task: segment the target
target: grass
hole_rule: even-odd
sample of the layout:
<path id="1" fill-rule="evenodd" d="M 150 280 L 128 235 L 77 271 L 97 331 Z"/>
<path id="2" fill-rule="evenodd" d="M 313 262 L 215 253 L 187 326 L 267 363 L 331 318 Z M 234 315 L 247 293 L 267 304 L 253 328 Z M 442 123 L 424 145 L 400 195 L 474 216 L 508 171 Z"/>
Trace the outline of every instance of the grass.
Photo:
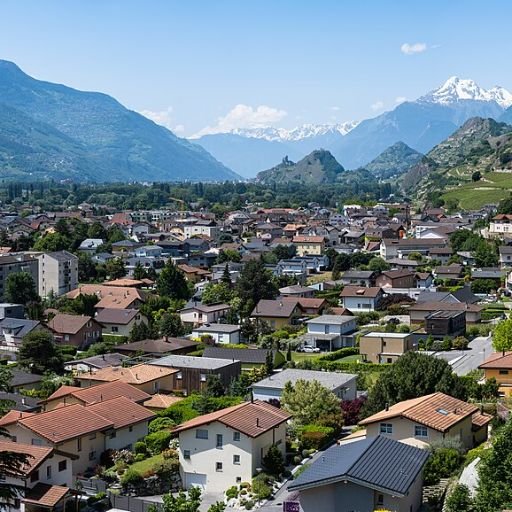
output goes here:
<path id="1" fill-rule="evenodd" d="M 315 359 L 321 356 L 321 353 L 312 353 L 294 352 L 293 350 L 292 355 L 292 361 L 297 362 L 308 360 Z"/>
<path id="2" fill-rule="evenodd" d="M 307 285 L 310 285 L 315 284 L 321 282 L 327 281 L 332 279 L 332 272 L 328 271 L 320 273 L 311 275 L 310 275 L 307 280 Z"/>
<path id="3" fill-rule="evenodd" d="M 164 459 L 162 454 L 158 454 L 141 461 L 133 463 L 130 467 L 141 474 L 143 474 L 149 471 L 155 467 L 155 466 L 163 463 Z"/>

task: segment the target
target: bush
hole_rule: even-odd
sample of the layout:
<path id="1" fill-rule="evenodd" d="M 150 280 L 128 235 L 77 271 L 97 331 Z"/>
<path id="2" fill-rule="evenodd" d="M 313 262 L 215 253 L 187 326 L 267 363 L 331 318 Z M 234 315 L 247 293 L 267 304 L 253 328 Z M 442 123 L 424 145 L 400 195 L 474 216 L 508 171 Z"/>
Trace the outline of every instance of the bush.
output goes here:
<path id="1" fill-rule="evenodd" d="M 143 480 L 143 476 L 137 471 L 132 468 L 127 469 L 121 478 L 121 484 L 124 486 L 132 485 L 136 485 L 140 484 Z"/>
<path id="2" fill-rule="evenodd" d="M 175 426 L 174 422 L 171 418 L 167 417 L 158 417 L 150 422 L 149 427 L 149 433 L 152 433 L 160 431 L 160 430 L 169 429 Z"/>
<path id="3" fill-rule="evenodd" d="M 308 450 L 313 449 L 317 450 L 324 445 L 333 439 L 334 435 L 334 429 L 331 427 L 316 425 L 306 425 L 300 429 L 299 438 L 304 448 Z"/>
<path id="4" fill-rule="evenodd" d="M 247 510 L 251 510 L 254 506 L 254 502 L 252 500 L 248 500 L 245 504 L 246 511 Z"/>
<path id="5" fill-rule="evenodd" d="M 146 444 L 144 441 L 138 441 L 134 443 L 134 452 L 137 454 L 142 454 L 146 455 L 148 452 Z"/>
<path id="6" fill-rule="evenodd" d="M 270 486 L 264 481 L 260 479 L 254 478 L 252 485 L 252 490 L 257 500 L 262 500 L 267 499 L 272 495 L 272 490 Z"/>
<path id="7" fill-rule="evenodd" d="M 452 345 L 455 350 L 466 350 L 468 347 L 469 342 L 468 339 L 462 336 L 459 336 L 453 339 Z"/>
<path id="8" fill-rule="evenodd" d="M 134 462 L 140 462 L 146 459 L 147 457 L 147 455 L 143 453 L 137 453 L 134 458 Z"/>
<path id="9" fill-rule="evenodd" d="M 453 475 L 460 467 L 463 461 L 463 457 L 457 449 L 453 448 L 435 448 L 424 469 L 424 480 L 426 485 L 433 485 L 438 483 L 441 478 L 447 478 Z"/>
<path id="10" fill-rule="evenodd" d="M 268 473 L 275 476 L 279 476 L 284 470 L 284 465 L 282 452 L 276 444 L 272 444 L 263 458 L 262 462 L 265 469 Z"/>
<path id="11" fill-rule="evenodd" d="M 344 348 L 334 351 L 320 357 L 319 359 L 323 361 L 335 361 L 351 355 L 355 355 L 359 354 L 358 348 L 354 347 L 344 347 Z"/>
<path id="12" fill-rule="evenodd" d="M 147 435 L 145 439 L 146 444 L 149 452 L 153 455 L 159 454 L 160 453 L 168 448 L 171 438 L 171 432 L 164 430 L 156 432 Z"/>
<path id="13" fill-rule="evenodd" d="M 238 486 L 233 486 L 229 488 L 228 488 L 225 493 L 227 499 L 230 499 L 237 498 L 239 493 L 237 487 Z"/>

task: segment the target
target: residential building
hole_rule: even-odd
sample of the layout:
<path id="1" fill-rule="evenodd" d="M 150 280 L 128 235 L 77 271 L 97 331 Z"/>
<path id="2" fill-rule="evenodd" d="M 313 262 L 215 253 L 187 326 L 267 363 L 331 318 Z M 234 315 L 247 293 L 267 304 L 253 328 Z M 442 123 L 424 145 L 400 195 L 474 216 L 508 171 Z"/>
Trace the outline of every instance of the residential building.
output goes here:
<path id="1" fill-rule="evenodd" d="M 491 220 L 489 228 L 488 233 L 490 237 L 501 238 L 511 238 L 512 234 L 512 215 L 506 214 L 498 214 Z"/>
<path id="2" fill-rule="evenodd" d="M 105 308 L 128 309 L 138 309 L 145 301 L 145 295 L 143 291 L 130 286 L 119 286 L 91 284 L 84 284 L 66 294 L 67 298 L 74 299 L 82 294 L 87 295 L 95 295 L 100 299 L 95 308 L 98 310 Z"/>
<path id="3" fill-rule="evenodd" d="M 219 319 L 224 318 L 231 308 L 229 304 L 218 304 L 206 305 L 196 301 L 188 303 L 184 308 L 179 311 L 180 317 L 182 322 L 194 326 L 200 326 L 206 324 L 216 323 Z"/>
<path id="4" fill-rule="evenodd" d="M 415 279 L 415 274 L 413 271 L 401 270 L 390 270 L 388 271 L 384 271 L 376 278 L 375 282 L 376 286 L 384 289 L 387 288 L 412 288 L 416 286 Z"/>
<path id="5" fill-rule="evenodd" d="M 421 239 L 413 238 L 411 239 L 382 239 L 380 246 L 380 256 L 387 261 L 396 258 L 407 258 L 410 253 L 419 253 L 424 256 L 429 256 L 432 249 L 437 248 L 446 248 L 446 238 L 436 239 Z"/>
<path id="6" fill-rule="evenodd" d="M 375 281 L 377 277 L 377 272 L 372 271 L 348 270 L 342 273 L 344 274 L 339 278 L 339 282 L 344 285 L 355 285 L 360 286 L 371 287 L 375 286 Z"/>
<path id="7" fill-rule="evenodd" d="M 264 457 L 272 445 L 277 445 L 285 457 L 286 441 L 286 423 L 291 417 L 288 413 L 267 403 L 256 401 L 244 403 L 195 418 L 180 425 L 173 430 L 179 437 L 179 452 L 180 468 L 183 484 L 186 489 L 196 485 L 205 490 L 214 490 L 225 489 L 243 482 L 250 482 L 262 464 Z"/>
<path id="8" fill-rule="evenodd" d="M 341 400 L 352 400 L 356 398 L 357 390 L 356 382 L 357 376 L 353 374 L 336 372 L 329 372 L 308 370 L 294 369 L 287 368 L 280 372 L 274 374 L 251 385 L 252 392 L 255 399 L 267 401 L 271 399 L 280 399 L 285 386 L 289 382 L 294 386 L 298 380 L 310 381 L 315 380 L 328 389 Z"/>
<path id="9" fill-rule="evenodd" d="M 101 326 L 102 334 L 124 336 L 128 337 L 135 326 L 142 323 L 147 324 L 148 322 L 146 317 L 141 314 L 139 310 L 135 309 L 104 308 L 96 312 L 95 319 Z"/>
<path id="10" fill-rule="evenodd" d="M 0 300 L 5 301 L 6 297 L 5 294 L 6 280 L 11 273 L 26 272 L 30 274 L 37 288 L 39 280 L 39 269 L 38 260 L 31 254 L 20 253 L 16 254 L 0 255 Z"/>
<path id="11" fill-rule="evenodd" d="M 366 427 L 366 437 L 384 436 L 392 439 L 422 446 L 426 443 L 439 443 L 448 438 L 459 440 L 465 449 L 470 449 L 487 439 L 487 428 L 492 416 L 481 412 L 478 406 L 452 397 L 443 393 L 439 392 L 432 394 L 400 402 L 361 421 L 358 425 Z"/>
<path id="12" fill-rule="evenodd" d="M 508 397 L 512 396 L 512 352 L 497 352 L 490 355 L 479 367 L 479 369 L 483 370 L 486 381 L 487 380 L 494 378 L 498 384 L 499 388 L 499 393 L 501 397 Z"/>
<path id="13" fill-rule="evenodd" d="M 21 319 L 25 318 L 25 308 L 22 304 L 4 303 L 0 303 L 0 320 L 6 318 L 17 319 Z"/>
<path id="14" fill-rule="evenodd" d="M 379 309 L 382 300 L 384 296 L 383 290 L 379 287 L 367 287 L 353 286 L 345 286 L 340 295 L 342 306 L 354 312 L 366 312 L 375 311 Z"/>
<path id="15" fill-rule="evenodd" d="M 258 322 L 266 322 L 272 329 L 276 330 L 288 325 L 292 325 L 296 323 L 298 318 L 303 314 L 303 312 L 297 300 L 282 300 L 278 299 L 274 300 L 261 299 L 252 312 L 250 316 Z"/>
<path id="16" fill-rule="evenodd" d="M 172 354 L 183 355 L 190 353 L 197 349 L 197 342 L 186 338 L 166 337 L 154 340 L 150 339 L 143 340 L 130 343 L 126 343 L 115 346 L 113 349 L 122 354 L 129 356 L 141 355 L 147 357 L 161 357 Z"/>
<path id="17" fill-rule="evenodd" d="M 176 372 L 175 377 L 174 390 L 179 391 L 186 395 L 196 391 L 202 391 L 205 387 L 209 376 L 214 375 L 219 377 L 224 387 L 226 388 L 241 375 L 241 362 L 237 360 L 230 360 L 199 357 L 184 355 L 170 355 L 150 362 L 149 364 L 159 367 L 169 368 Z"/>
<path id="18" fill-rule="evenodd" d="M 203 353 L 203 358 L 212 358 L 230 360 L 230 361 L 237 360 L 242 364 L 242 370 L 249 370 L 253 368 L 262 368 L 266 363 L 269 352 L 272 354 L 272 363 L 274 368 L 277 368 L 283 365 L 286 361 L 285 357 L 282 352 L 277 350 L 242 348 L 216 347 L 207 346 Z"/>
<path id="19" fill-rule="evenodd" d="M 393 363 L 406 352 L 418 350 L 418 342 L 415 335 L 411 333 L 400 333 L 370 332 L 361 336 L 359 340 L 360 353 L 364 360 L 373 363 Z"/>
<path id="20" fill-rule="evenodd" d="M 103 239 L 100 239 L 88 238 L 84 240 L 83 240 L 80 245 L 78 249 L 78 251 L 87 253 L 91 254 L 91 255 L 96 253 L 101 246 L 105 243 Z"/>
<path id="21" fill-rule="evenodd" d="M 398 512 L 418 512 L 422 504 L 423 469 L 429 456 L 428 451 L 380 436 L 376 438 L 364 439 L 348 443 L 336 444 L 329 448 L 300 475 L 289 484 L 288 490 L 293 493 L 298 491 L 301 510 L 305 512 L 316 512 L 320 509 L 324 512 L 373 512 L 378 509 L 391 510 Z"/>
<path id="22" fill-rule="evenodd" d="M 0 322 L 0 353 L 3 359 L 12 360 L 16 360 L 17 354 L 24 337 L 31 332 L 41 330 L 47 330 L 39 321 L 26 319 L 12 318 L 3 318 Z"/>
<path id="23" fill-rule="evenodd" d="M 425 318 L 425 330 L 428 335 L 432 335 L 433 337 L 458 336 L 463 336 L 466 331 L 466 316 L 465 311 L 451 311 L 439 310 L 429 314 Z"/>
<path id="24" fill-rule="evenodd" d="M 344 316 L 329 314 L 327 315 L 322 315 L 306 321 L 308 329 L 306 337 L 306 345 L 318 348 L 323 351 L 330 351 L 349 346 L 354 346 L 355 340 L 352 335 L 357 329 L 357 319 L 353 316 Z"/>
<path id="25" fill-rule="evenodd" d="M 40 297 L 46 297 L 51 293 L 57 296 L 63 295 L 75 289 L 78 285 L 78 257 L 67 251 L 57 251 L 59 252 L 43 253 L 37 257 L 39 264 L 39 273 L 38 288 Z"/>
<path id="26" fill-rule="evenodd" d="M 64 367 L 66 371 L 71 371 L 79 373 L 82 372 L 92 372 L 104 367 L 115 366 L 122 366 L 123 362 L 128 359 L 128 356 L 115 352 L 114 353 L 110 353 L 78 359 L 66 362 Z"/>
<path id="27" fill-rule="evenodd" d="M 434 269 L 434 274 L 437 279 L 452 280 L 457 280 L 463 278 L 463 266 L 459 264 L 453 263 L 446 266 L 439 266 Z"/>
<path id="28" fill-rule="evenodd" d="M 84 349 L 96 341 L 101 337 L 102 327 L 95 319 L 89 316 L 81 315 L 74 315 L 58 313 L 47 324 L 49 329 L 53 332 L 56 342 L 65 345 L 72 345 L 80 349 Z"/>
<path id="29" fill-rule="evenodd" d="M 324 299 L 320 298 L 312 298 L 280 297 L 281 300 L 286 301 L 295 301 L 298 305 L 303 314 L 309 316 L 314 316 L 322 314 L 325 309 L 329 306 L 328 302 Z"/>
<path id="30" fill-rule="evenodd" d="M 201 219 L 194 223 L 183 227 L 184 234 L 187 239 L 189 239 L 195 236 L 206 236 L 213 239 L 217 238 L 220 232 L 220 230 L 216 222 L 212 220 L 205 219 Z"/>
<path id="31" fill-rule="evenodd" d="M 239 344 L 241 340 L 240 335 L 240 325 L 228 324 L 214 323 L 212 324 L 204 324 L 193 329 L 192 334 L 192 338 L 200 338 L 203 336 L 207 336 L 213 339 L 216 344 Z"/>
<path id="32" fill-rule="evenodd" d="M 279 289 L 279 292 L 282 297 L 305 298 L 313 298 L 315 293 L 315 288 L 307 287 L 299 285 L 293 285 L 285 287 Z"/>
<path id="33" fill-rule="evenodd" d="M 469 304 L 461 302 L 435 301 L 426 301 L 424 302 L 418 302 L 409 307 L 410 324 L 424 325 L 426 317 L 430 314 L 440 310 L 447 311 L 465 311 L 466 324 L 471 324 L 480 323 L 482 307 L 476 304 Z"/>
<path id="34" fill-rule="evenodd" d="M 292 242 L 296 247 L 297 256 L 312 255 L 322 255 L 325 249 L 325 238 L 322 236 L 315 236 L 299 235 L 293 237 Z"/>
<path id="35" fill-rule="evenodd" d="M 41 408 L 38 397 L 36 398 L 18 393 L 2 391 L 0 391 L 0 403 L 3 404 L 8 403 L 11 410 L 25 412 L 39 412 Z"/>
<path id="36" fill-rule="evenodd" d="M 505 268 L 512 267 L 512 246 L 500 246 L 499 249 L 499 263 L 501 268 Z"/>

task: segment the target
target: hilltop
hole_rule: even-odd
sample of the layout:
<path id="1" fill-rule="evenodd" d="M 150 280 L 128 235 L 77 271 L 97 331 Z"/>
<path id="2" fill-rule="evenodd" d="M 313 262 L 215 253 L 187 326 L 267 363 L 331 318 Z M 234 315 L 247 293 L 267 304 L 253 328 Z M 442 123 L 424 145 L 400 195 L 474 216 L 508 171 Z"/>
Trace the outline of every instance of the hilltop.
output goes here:
<path id="1" fill-rule="evenodd" d="M 423 156 L 421 153 L 411 148 L 407 145 L 400 141 L 388 148 L 373 160 L 363 167 L 376 176 L 384 179 L 389 177 L 401 175 L 409 170 L 409 169 L 422 160 Z"/>

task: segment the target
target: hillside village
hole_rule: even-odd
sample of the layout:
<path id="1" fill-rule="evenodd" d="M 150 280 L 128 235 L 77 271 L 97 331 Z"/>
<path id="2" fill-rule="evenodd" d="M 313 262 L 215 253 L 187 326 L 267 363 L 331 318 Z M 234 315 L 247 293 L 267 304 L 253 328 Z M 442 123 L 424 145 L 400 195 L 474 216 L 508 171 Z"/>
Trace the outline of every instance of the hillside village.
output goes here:
<path id="1" fill-rule="evenodd" d="M 76 208 L 25 214 L 2 211 L 0 273 L 1 428 L 5 431 L 1 449 L 26 457 L 20 473 L 8 475 L 9 483 L 22 491 L 8 505 L 10 511 L 62 510 L 76 502 L 91 510 L 121 509 L 137 512 L 167 493 L 186 499 L 179 490 L 201 489 L 204 509 L 208 504 L 234 510 L 314 510 L 321 499 L 325 510 L 337 510 L 337 500 L 365 510 L 435 510 L 466 492 L 480 497 L 479 486 L 491 485 L 474 469 L 496 455 L 489 441 L 512 437 L 508 422 L 512 384 L 512 320 L 508 320 L 512 303 L 512 215 L 500 213 L 507 204 L 490 205 L 477 211 L 450 214 L 441 207 L 412 211 L 408 203 L 377 203 L 371 206 L 348 204 L 336 210 L 311 204 L 302 209 L 249 206 L 218 215 L 203 209 L 117 210 L 103 205 L 82 203 Z"/>

